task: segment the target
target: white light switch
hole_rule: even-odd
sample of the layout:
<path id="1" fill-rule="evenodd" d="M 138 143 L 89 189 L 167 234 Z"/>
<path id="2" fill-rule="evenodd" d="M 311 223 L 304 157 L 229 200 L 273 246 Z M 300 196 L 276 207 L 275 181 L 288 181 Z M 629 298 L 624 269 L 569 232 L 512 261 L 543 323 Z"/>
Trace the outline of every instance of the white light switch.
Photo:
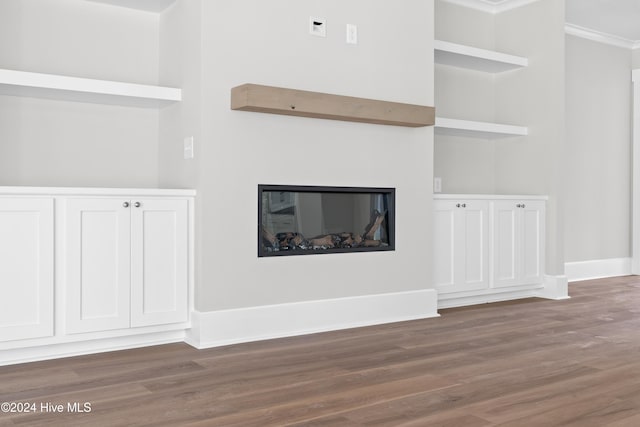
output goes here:
<path id="1" fill-rule="evenodd" d="M 186 137 L 184 140 L 184 146 L 183 151 L 184 159 L 190 159 L 194 158 L 194 139 L 191 135 L 191 137 Z"/>
<path id="2" fill-rule="evenodd" d="M 349 44 L 358 44 L 357 25 L 351 24 L 347 24 L 346 27 L 346 43 Z"/>

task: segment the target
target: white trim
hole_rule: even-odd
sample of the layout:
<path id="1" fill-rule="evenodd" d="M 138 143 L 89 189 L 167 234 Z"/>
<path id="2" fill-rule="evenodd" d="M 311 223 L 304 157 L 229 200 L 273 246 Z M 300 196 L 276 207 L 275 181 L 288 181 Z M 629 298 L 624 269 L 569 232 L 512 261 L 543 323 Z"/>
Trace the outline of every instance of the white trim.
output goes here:
<path id="1" fill-rule="evenodd" d="M 640 41 L 635 41 L 610 34 L 601 32 L 569 23 L 565 23 L 565 33 L 574 36 L 605 44 L 628 49 L 635 49 L 640 47 Z"/>
<path id="2" fill-rule="evenodd" d="M 0 94 L 5 95 L 44 98 L 71 101 L 121 105 L 140 107 L 160 107 L 182 100 L 182 89 L 176 88 L 83 78 L 69 76 L 0 69 Z"/>
<path id="3" fill-rule="evenodd" d="M 528 129 L 527 127 L 487 122 L 471 121 L 439 117 L 435 117 L 435 133 L 442 135 L 467 136 L 479 138 L 494 138 L 501 137 L 524 136 L 528 135 Z"/>
<path id="4" fill-rule="evenodd" d="M 514 290 L 505 292 L 501 290 L 490 290 L 481 295 L 456 296 L 455 294 L 442 294 L 438 302 L 438 309 L 442 309 L 465 306 L 490 303 L 535 297 L 539 295 L 538 289 L 528 288 L 530 289 Z"/>
<path id="5" fill-rule="evenodd" d="M 23 196 L 45 196 L 49 197 L 58 196 L 148 196 L 185 197 L 196 196 L 196 190 L 192 189 L 169 189 L 147 188 L 102 188 L 48 187 L 38 187 L 0 186 L 0 196 Z"/>
<path id="6" fill-rule="evenodd" d="M 434 317 L 438 317 L 437 308 L 437 293 L 433 288 L 406 292 L 351 297 L 224 310 L 209 312 L 192 312 L 192 329 L 187 332 L 186 342 L 198 349 L 248 342 L 374 325 Z"/>
<path id="7" fill-rule="evenodd" d="M 577 262 L 569 262 L 565 263 L 565 272 L 569 282 L 575 281 L 611 277 L 631 275 L 631 258 L 614 258 L 612 259 L 593 260 Z"/>
<path id="8" fill-rule="evenodd" d="M 93 339 L 73 342 L 59 343 L 50 343 L 43 345 L 20 348 L 6 349 L 0 351 L 0 366 L 24 363 L 45 360 L 122 350 L 180 342 L 185 341 L 185 330 L 178 330 L 176 331 L 165 332 L 100 339 Z"/>
<path id="9" fill-rule="evenodd" d="M 538 290 L 536 296 L 542 298 L 557 300 L 569 299 L 570 297 L 568 294 L 568 283 L 567 276 L 563 275 L 553 276 L 549 275 L 545 275 L 544 280 L 544 287 Z"/>
<path id="10" fill-rule="evenodd" d="M 504 200 L 541 200 L 545 201 L 548 200 L 548 196 L 544 195 L 511 195 L 513 194 L 505 195 L 481 194 L 463 194 L 439 193 L 433 195 L 433 200 Z"/>
<path id="11" fill-rule="evenodd" d="M 499 2 L 491 2 L 484 0 L 443 0 L 441 1 L 477 10 L 488 13 L 495 14 L 503 12 L 523 6 L 539 0 L 502 0 Z"/>
<path id="12" fill-rule="evenodd" d="M 632 128 L 632 225 L 631 235 L 632 239 L 631 262 L 631 272 L 634 274 L 640 274 L 640 82 L 640 69 L 635 69 L 632 71 L 633 89 Z"/>
<path id="13" fill-rule="evenodd" d="M 499 52 L 492 50 L 482 49 L 441 40 L 434 40 L 434 61 L 438 64 L 448 65 L 490 73 L 498 73 L 528 66 L 528 59 L 524 57 Z"/>

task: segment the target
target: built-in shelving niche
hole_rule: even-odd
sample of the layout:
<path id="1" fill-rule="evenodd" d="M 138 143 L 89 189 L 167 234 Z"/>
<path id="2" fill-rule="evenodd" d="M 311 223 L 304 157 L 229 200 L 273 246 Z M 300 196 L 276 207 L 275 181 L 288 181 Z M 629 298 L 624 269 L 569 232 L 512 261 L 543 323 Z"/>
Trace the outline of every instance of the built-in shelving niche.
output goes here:
<path id="1" fill-rule="evenodd" d="M 487 73 L 495 74 L 518 69 L 528 66 L 528 59 L 523 57 L 503 53 L 434 39 L 434 60 L 436 64 L 452 66 Z M 527 127 L 498 123 L 462 120 L 452 118 L 436 117 L 435 133 L 439 135 L 450 135 L 483 138 L 497 138 L 513 136 L 525 136 L 529 133 Z"/>
<path id="2" fill-rule="evenodd" d="M 82 78 L 59 75 L 47 74 L 0 69 L 0 95 L 6 95 L 52 99 L 70 101 L 150 108 L 159 108 L 181 100 L 181 89 L 176 88 L 111 81 Z"/>

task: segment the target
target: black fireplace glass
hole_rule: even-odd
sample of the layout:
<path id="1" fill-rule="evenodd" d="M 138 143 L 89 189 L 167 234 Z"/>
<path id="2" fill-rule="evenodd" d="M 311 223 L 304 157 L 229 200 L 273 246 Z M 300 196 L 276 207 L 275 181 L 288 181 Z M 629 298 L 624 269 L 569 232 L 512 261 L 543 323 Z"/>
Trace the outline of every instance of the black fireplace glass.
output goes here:
<path id="1" fill-rule="evenodd" d="M 297 186 L 269 185 L 258 185 L 258 257 L 273 256 L 378 251 L 395 250 L 395 188 Z"/>

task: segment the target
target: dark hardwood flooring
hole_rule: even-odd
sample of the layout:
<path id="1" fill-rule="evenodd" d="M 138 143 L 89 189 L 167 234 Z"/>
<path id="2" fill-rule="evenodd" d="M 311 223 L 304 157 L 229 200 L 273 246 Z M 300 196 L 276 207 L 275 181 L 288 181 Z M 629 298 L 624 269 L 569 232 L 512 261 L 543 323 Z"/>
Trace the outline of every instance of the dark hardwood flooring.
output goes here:
<path id="1" fill-rule="evenodd" d="M 570 287 L 571 300 L 557 301 L 534 299 L 442 310 L 442 317 L 197 351 L 184 343 L 11 366 L 0 367 L 0 402 L 37 403 L 37 413 L 0 413 L 0 426 L 356 426 L 527 426 L 640 427 L 640 278 L 632 276 L 572 283 Z M 68 413 L 66 406 L 68 402 L 91 403 L 91 413 Z M 41 412 L 40 404 L 64 404 L 64 413 Z"/>

